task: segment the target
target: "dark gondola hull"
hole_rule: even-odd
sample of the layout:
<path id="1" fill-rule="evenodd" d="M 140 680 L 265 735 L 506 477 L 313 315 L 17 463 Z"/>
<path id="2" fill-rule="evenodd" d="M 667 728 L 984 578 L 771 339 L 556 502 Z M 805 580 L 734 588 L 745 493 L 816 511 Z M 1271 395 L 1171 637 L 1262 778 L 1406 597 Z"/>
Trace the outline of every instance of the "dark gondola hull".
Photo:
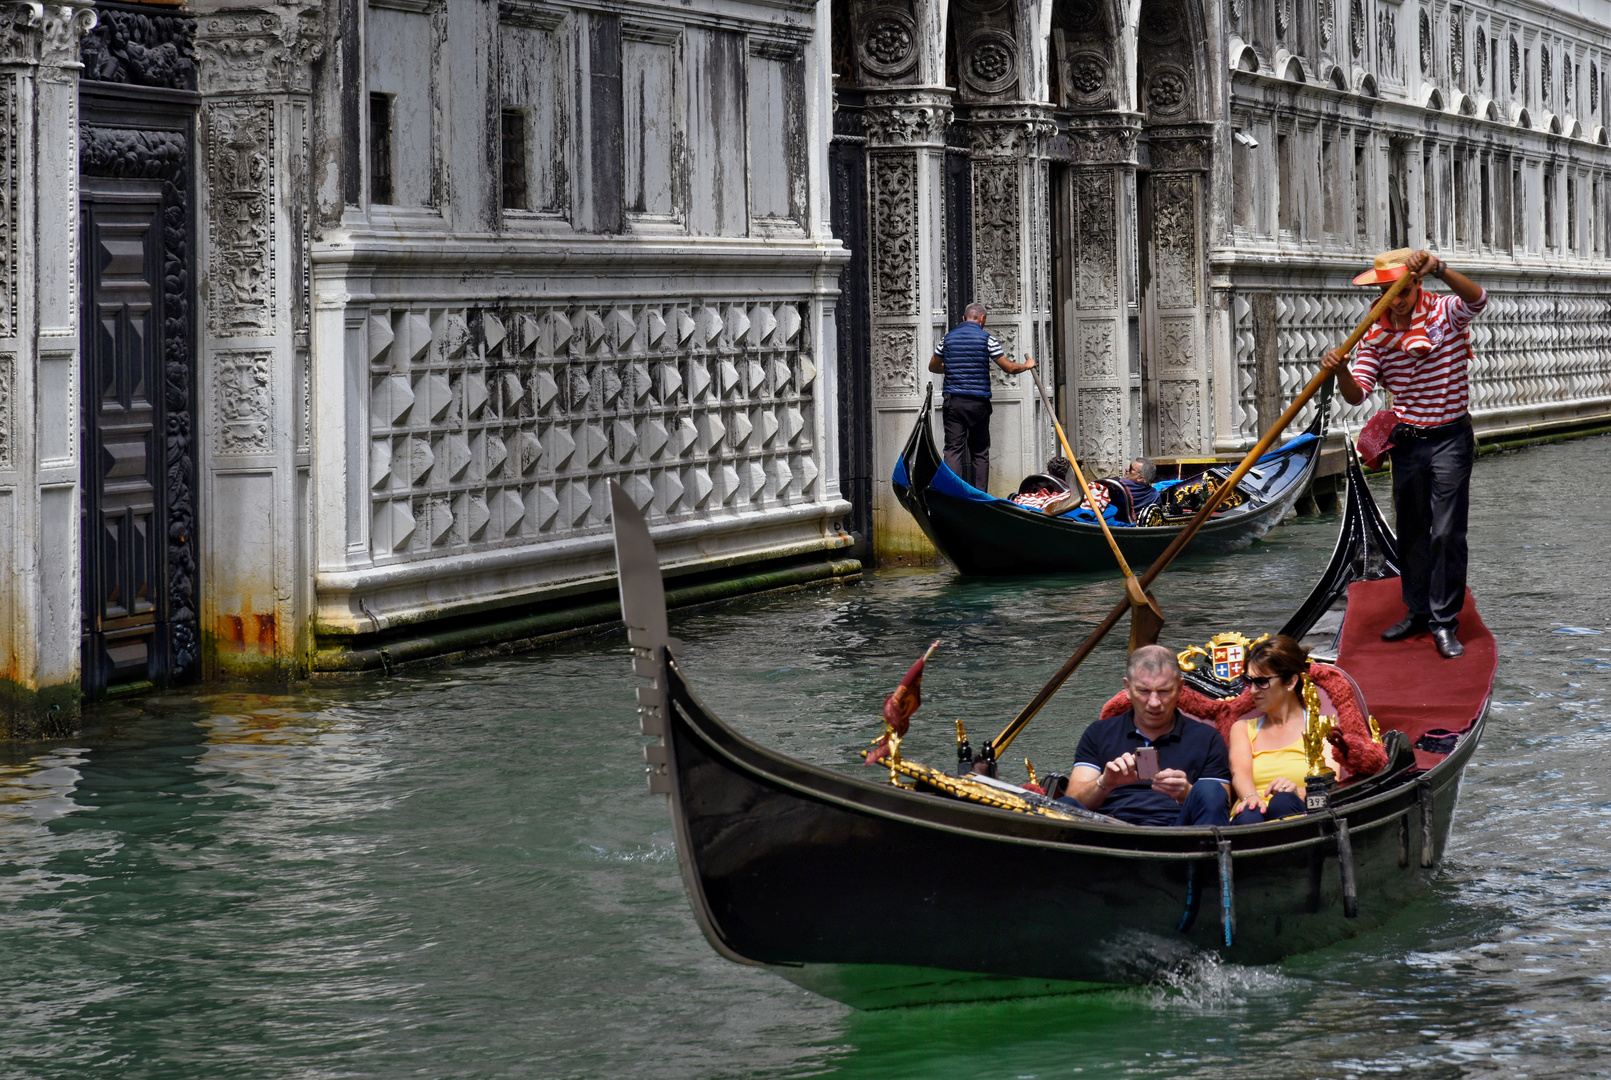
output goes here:
<path id="1" fill-rule="evenodd" d="M 930 423 L 932 394 L 926 400 L 903 452 L 893 481 L 896 496 L 940 553 L 962 573 L 976 575 L 1111 571 L 1114 559 L 1099 526 L 1062 517 L 1049 517 L 1003 500 L 979 501 L 945 465 L 933 440 Z M 1311 484 L 1319 461 L 1326 409 L 1323 405 L 1307 432 L 1318 437 L 1289 452 L 1292 460 L 1280 459 L 1279 475 L 1273 476 L 1259 499 L 1220 514 L 1203 526 L 1185 549 L 1187 554 L 1218 554 L 1246 548 L 1277 525 Z M 1159 556 L 1184 526 L 1118 527 L 1111 531 L 1129 563 L 1144 566 Z"/>
<path id="2" fill-rule="evenodd" d="M 644 734 L 661 738 L 647 749 L 651 788 L 669 796 L 680 865 L 697 922 L 714 948 L 736 962 L 765 965 L 809 988 L 861 1007 L 1064 992 L 1086 985 L 1145 981 L 1188 957 L 1210 953 L 1235 962 L 1259 965 L 1326 946 L 1384 923 L 1424 889 L 1446 846 L 1464 768 L 1480 741 L 1493 669 L 1492 639 L 1472 610 L 1469 632 L 1486 638 L 1485 669 L 1457 702 L 1467 723 L 1452 752 L 1432 757 L 1403 747 L 1385 772 L 1339 789 L 1329 812 L 1230 830 L 1134 827 L 1097 819 L 1061 819 L 1007 811 L 891 785 L 872 769 L 855 776 L 801 762 L 742 737 L 699 701 L 672 658 L 661 581 L 646 527 L 623 493 L 614 501 L 623 604 L 638 673 L 654 680 L 639 692 Z M 1327 573 L 1286 630 L 1301 637 L 1352 595 L 1348 581 L 1383 577 L 1388 535 L 1353 463 L 1344 532 Z M 1356 911 L 1345 896 L 1344 850 L 1358 897 Z M 1379 601 L 1392 582 L 1364 582 Z"/>

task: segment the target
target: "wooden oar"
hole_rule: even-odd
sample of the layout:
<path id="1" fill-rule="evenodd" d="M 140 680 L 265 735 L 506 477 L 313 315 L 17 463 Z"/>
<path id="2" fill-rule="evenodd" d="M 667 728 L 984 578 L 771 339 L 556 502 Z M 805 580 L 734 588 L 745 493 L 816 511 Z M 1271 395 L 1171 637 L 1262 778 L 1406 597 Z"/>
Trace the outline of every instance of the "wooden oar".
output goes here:
<path id="1" fill-rule="evenodd" d="M 1252 466 L 1268 449 L 1309 401 L 1331 377 L 1332 373 L 1323 369 L 1318 372 L 1245 457 L 1223 484 L 1213 492 L 1197 513 L 1139 580 L 1142 590 L 1148 588 L 1186 545 L 1223 499 L 1245 476 Z M 997 758 L 1119 621 L 1129 607 L 1128 595 L 1104 619 L 1034 698 L 1013 719 L 995 739 L 985 744 L 981 756 L 990 760 Z M 1338 349 L 1346 357 L 1390 303 L 1408 284 L 1413 275 L 1405 274 L 1392 284 Z"/>
<path id="2" fill-rule="evenodd" d="M 1047 415 L 1052 421 L 1064 454 L 1070 465 L 1088 506 L 1096 520 L 1115 558 L 1123 576 L 1132 617 L 1131 652 L 1142 645 L 1156 643 L 1158 630 L 1164 625 L 1165 620 L 1155 601 L 1140 585 L 1127 562 L 1103 515 L 1095 504 L 1095 500 L 1062 427 L 1036 372 L 1032 368 L 1030 374 Z M 1026 360 L 1034 360 L 1026 352 Z"/>

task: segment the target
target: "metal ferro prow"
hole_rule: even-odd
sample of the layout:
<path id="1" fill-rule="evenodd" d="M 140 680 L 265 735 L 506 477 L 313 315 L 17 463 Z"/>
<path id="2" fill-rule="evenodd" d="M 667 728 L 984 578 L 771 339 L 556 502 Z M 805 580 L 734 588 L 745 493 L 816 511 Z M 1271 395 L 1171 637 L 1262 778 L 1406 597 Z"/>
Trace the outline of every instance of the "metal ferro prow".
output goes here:
<path id="1" fill-rule="evenodd" d="M 643 735 L 658 737 L 658 742 L 644 747 L 650 791 L 670 795 L 671 781 L 667 742 L 668 698 L 662 651 L 677 655 L 682 643 L 669 635 L 664 585 L 656 552 L 645 518 L 620 486 L 612 481 L 610 487 L 621 606 L 636 674 L 651 679 L 651 685 L 637 688 L 638 710 Z"/>

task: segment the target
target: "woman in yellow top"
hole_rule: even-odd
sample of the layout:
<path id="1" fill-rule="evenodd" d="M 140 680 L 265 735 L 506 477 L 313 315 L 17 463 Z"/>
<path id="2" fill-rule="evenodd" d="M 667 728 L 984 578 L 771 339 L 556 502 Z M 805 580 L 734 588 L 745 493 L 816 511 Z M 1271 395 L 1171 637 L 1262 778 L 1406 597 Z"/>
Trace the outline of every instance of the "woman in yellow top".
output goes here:
<path id="1" fill-rule="evenodd" d="M 1238 721 L 1230 731 L 1228 745 L 1236 803 L 1231 807 L 1232 825 L 1252 824 L 1305 814 L 1305 780 L 1308 769 L 1303 739 L 1308 718 L 1302 697 L 1302 674 L 1309 668 L 1303 648 L 1289 636 L 1278 635 L 1249 647 L 1243 682 L 1251 689 L 1258 714 Z M 1328 765 L 1335 769 L 1329 744 L 1324 748 Z"/>

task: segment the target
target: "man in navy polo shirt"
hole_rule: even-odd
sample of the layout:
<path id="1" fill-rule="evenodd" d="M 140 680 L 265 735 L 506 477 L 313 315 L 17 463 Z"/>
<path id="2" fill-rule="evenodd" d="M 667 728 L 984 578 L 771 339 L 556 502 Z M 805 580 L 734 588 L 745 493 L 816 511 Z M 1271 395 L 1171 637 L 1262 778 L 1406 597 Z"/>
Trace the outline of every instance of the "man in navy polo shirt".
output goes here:
<path id="1" fill-rule="evenodd" d="M 1229 826 L 1230 769 L 1226 744 L 1215 727 L 1183 715 L 1176 710 L 1182 683 L 1177 657 L 1163 646 L 1148 645 L 1131 654 L 1124 684 L 1133 704 L 1133 709 L 1089 726 L 1079 742 L 1066 796 L 1087 808 L 1133 824 L 1169 826 Z M 1145 746 L 1157 747 L 1159 771 L 1151 782 L 1142 780 L 1137 772 L 1136 751 Z"/>
<path id="2" fill-rule="evenodd" d="M 928 367 L 931 372 L 945 374 L 943 383 L 944 461 L 961 480 L 985 491 L 989 482 L 988 460 L 990 443 L 989 421 L 992 412 L 990 370 L 992 362 L 1011 376 L 1036 367 L 1032 358 L 1022 365 L 1005 356 L 999 341 L 984 330 L 987 313 L 983 305 L 975 301 L 965 308 L 965 319 L 937 345 Z"/>

